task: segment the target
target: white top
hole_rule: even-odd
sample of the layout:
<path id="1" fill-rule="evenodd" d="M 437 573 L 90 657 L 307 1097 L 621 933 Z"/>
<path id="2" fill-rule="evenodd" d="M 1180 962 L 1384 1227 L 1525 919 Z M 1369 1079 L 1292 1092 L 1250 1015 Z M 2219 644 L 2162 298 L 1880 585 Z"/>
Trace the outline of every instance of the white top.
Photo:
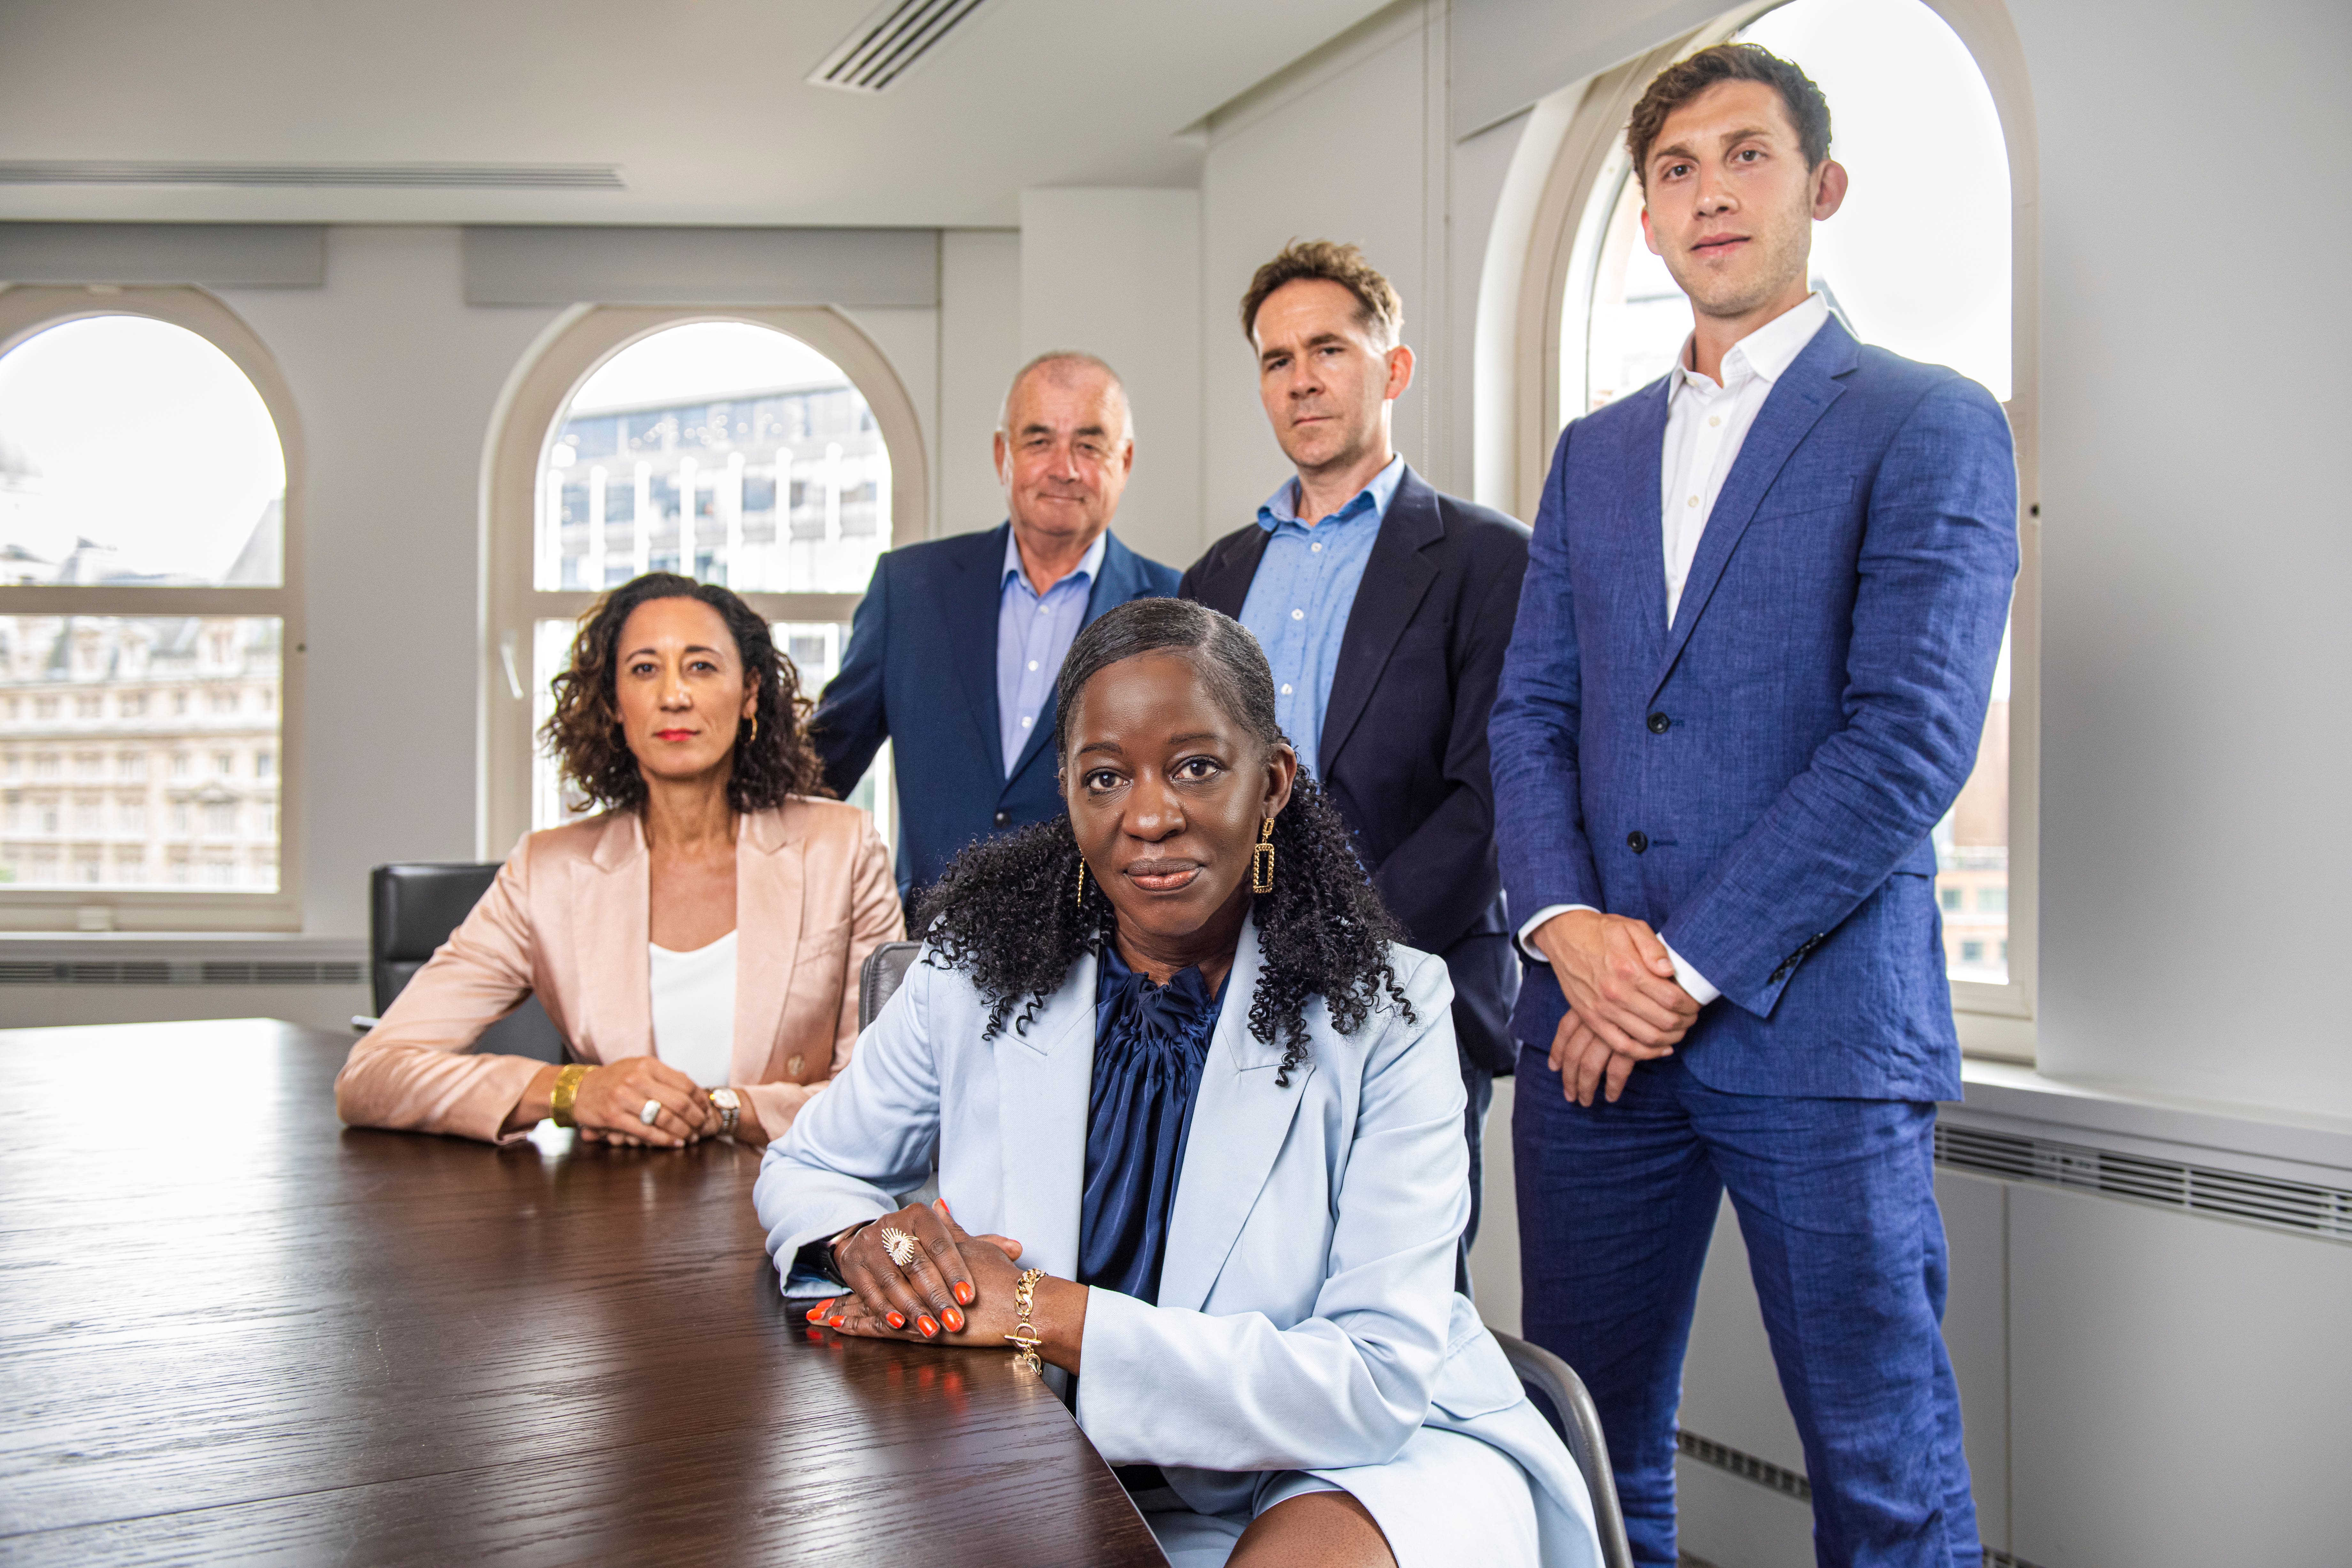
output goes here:
<path id="1" fill-rule="evenodd" d="M 1670 378 L 1661 472 L 1662 538 L 1665 572 L 1667 625 L 1672 625 L 1700 542 L 1723 485 L 1774 384 L 1830 318 L 1827 301 L 1817 292 L 1736 343 L 1723 357 L 1721 383 L 1690 367 L 1691 344 L 1687 338 Z M 1703 1006 L 1720 996 L 1719 990 L 1667 944 L 1678 983 Z M 1559 904 L 1540 909 L 1519 928 L 1521 951 L 1535 963 L 1549 962 L 1528 941 L 1536 931 L 1561 911 L 1591 906 Z"/>
<path id="2" fill-rule="evenodd" d="M 651 1016 L 656 1057 L 706 1088 L 724 1087 L 730 1081 L 736 991 L 736 932 L 731 932 L 693 952 L 677 952 L 649 942 Z"/>

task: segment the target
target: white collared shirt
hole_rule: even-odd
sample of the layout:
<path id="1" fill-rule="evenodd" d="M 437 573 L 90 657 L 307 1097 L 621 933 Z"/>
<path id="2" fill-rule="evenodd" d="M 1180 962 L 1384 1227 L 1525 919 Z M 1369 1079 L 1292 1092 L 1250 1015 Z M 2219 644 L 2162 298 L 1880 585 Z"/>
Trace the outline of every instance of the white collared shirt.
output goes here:
<path id="1" fill-rule="evenodd" d="M 1777 382 L 1830 318 L 1827 301 L 1817 292 L 1737 342 L 1723 357 L 1721 384 L 1691 367 L 1693 343 L 1687 337 L 1670 377 L 1661 471 L 1662 526 L 1667 624 L 1671 627 L 1709 517 L 1753 424 Z M 1702 1007 L 1720 996 L 1719 990 L 1667 944 L 1677 981 Z M 1519 947 L 1533 963 L 1549 963 L 1530 940 L 1537 930 L 1558 914 L 1591 906 L 1559 903 L 1538 910 L 1518 930 Z"/>

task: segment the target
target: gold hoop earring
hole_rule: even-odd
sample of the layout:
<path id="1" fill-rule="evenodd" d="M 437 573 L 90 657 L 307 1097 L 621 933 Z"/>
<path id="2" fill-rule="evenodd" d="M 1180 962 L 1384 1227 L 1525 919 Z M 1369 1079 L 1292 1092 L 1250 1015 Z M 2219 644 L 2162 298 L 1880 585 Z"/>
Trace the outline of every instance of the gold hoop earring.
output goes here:
<path id="1" fill-rule="evenodd" d="M 750 725 L 749 739 L 750 742 L 756 743 L 759 732 L 759 723 L 758 715 L 756 710 L 750 715 Z"/>
<path id="2" fill-rule="evenodd" d="M 1270 894 L 1274 888 L 1275 848 L 1269 841 L 1274 828 L 1274 819 L 1270 816 L 1263 821 L 1261 837 L 1252 850 L 1252 875 L 1251 890 L 1257 895 Z"/>
<path id="3" fill-rule="evenodd" d="M 1076 903 L 1078 908 L 1083 909 L 1087 869 L 1086 862 L 1081 856 L 1077 875 L 1077 887 Z"/>

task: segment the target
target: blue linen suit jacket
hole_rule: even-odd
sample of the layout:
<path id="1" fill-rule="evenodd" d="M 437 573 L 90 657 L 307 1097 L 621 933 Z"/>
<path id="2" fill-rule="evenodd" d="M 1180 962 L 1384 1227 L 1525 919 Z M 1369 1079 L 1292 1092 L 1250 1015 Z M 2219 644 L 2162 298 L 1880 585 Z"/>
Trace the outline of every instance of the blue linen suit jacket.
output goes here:
<path id="1" fill-rule="evenodd" d="M 898 880 L 903 898 L 936 880 L 954 857 L 973 841 L 1057 816 L 1062 811 L 1050 737 L 1055 724 L 1055 700 L 1050 692 L 1030 739 L 1008 777 L 1003 767 L 997 692 L 997 637 L 1008 522 L 992 530 L 905 546 L 882 555 L 854 619 L 849 647 L 811 721 L 811 740 L 823 762 L 826 784 L 844 798 L 857 784 L 886 738 L 894 741 L 898 798 Z M 1130 599 L 1175 595 L 1178 572 L 1142 557 L 1108 534 L 1101 565 L 1088 595 L 1086 622 Z"/>
<path id="2" fill-rule="evenodd" d="M 2003 412 L 1986 390 L 1953 372 L 1863 346 L 1832 318 L 1770 390 L 1718 496 L 1671 628 L 1666 622 L 1660 505 L 1667 380 L 1574 422 L 1561 435 L 1535 523 L 1530 564 L 1489 731 L 1504 881 L 1514 910 L 1572 902 L 1643 919 L 1720 991 L 1679 1049 L 1698 1080 L 1723 1092 L 1907 1100 L 1958 1099 L 1960 1082 L 1928 834 L 1964 784 L 1978 749 L 2018 561 L 2014 451 Z M 1520 1042 L 1545 1048 L 1566 1008 L 1548 965 L 1529 965 L 1512 1024 Z"/>

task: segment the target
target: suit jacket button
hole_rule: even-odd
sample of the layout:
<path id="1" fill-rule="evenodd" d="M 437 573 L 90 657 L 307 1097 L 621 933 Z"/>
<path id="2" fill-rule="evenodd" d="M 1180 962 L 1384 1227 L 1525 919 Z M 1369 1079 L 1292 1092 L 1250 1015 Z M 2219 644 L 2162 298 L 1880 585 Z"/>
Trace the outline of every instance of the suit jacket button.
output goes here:
<path id="1" fill-rule="evenodd" d="M 1012 816 L 1009 809 L 999 809 L 994 813 L 992 820 L 993 826 L 999 829 L 1009 827 L 1012 824 Z"/>
<path id="2" fill-rule="evenodd" d="M 1649 840 L 1645 833 L 1638 829 L 1629 833 L 1626 839 L 1627 846 L 1637 855 L 1643 853 L 1649 846 Z"/>
<path id="3" fill-rule="evenodd" d="M 1649 731 L 1654 734 L 1664 734 L 1671 727 L 1672 721 L 1664 712 L 1653 712 L 1647 718 L 1646 724 Z"/>

